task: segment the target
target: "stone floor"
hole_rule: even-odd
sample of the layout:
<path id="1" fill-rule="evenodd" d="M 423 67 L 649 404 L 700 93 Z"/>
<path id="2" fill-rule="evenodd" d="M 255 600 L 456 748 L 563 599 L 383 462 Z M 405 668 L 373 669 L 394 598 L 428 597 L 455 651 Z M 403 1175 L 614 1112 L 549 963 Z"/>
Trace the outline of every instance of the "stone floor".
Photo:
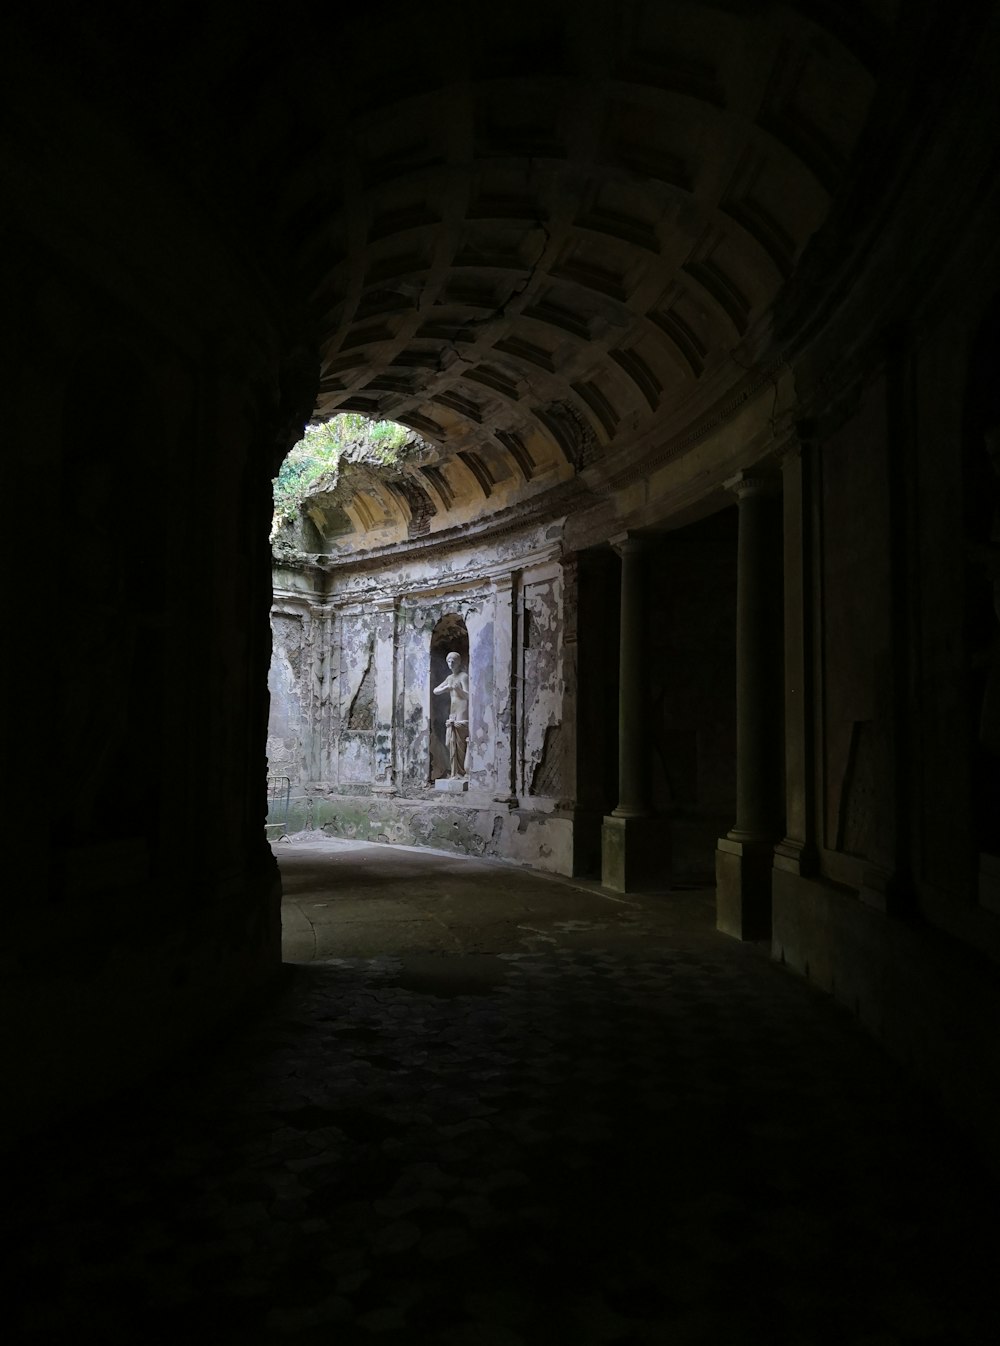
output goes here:
<path id="1" fill-rule="evenodd" d="M 474 1346 L 743 1346 L 958 1346 L 996 1341 L 996 1193 L 963 1142 L 840 1009 L 767 961 L 766 954 L 713 932 L 709 894 L 693 892 L 633 901 L 494 864 L 356 843 L 310 841 L 276 847 L 286 880 L 288 957 L 299 960 L 280 995 L 187 1075 L 171 1077 L 65 1133 L 8 1175 L 5 1321 L 26 1341 L 303 1343 Z"/>

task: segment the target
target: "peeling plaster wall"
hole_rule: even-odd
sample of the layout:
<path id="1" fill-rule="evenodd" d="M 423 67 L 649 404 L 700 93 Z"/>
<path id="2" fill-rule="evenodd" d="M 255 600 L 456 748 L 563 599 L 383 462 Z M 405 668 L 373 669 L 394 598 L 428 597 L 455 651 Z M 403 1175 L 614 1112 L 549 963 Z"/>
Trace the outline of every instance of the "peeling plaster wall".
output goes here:
<path id="1" fill-rule="evenodd" d="M 430 636 L 437 619 L 432 615 L 422 614 L 419 609 L 407 607 L 401 613 L 400 654 L 402 685 L 396 696 L 396 725 L 398 737 L 398 784 L 402 793 L 409 794 L 420 790 L 427 782 L 430 757 L 429 727 L 430 721 Z"/>
<path id="2" fill-rule="evenodd" d="M 427 556 L 339 566 L 295 590 L 281 571 L 282 605 L 275 607 L 270 736 L 277 760 L 287 763 L 296 789 L 289 830 L 323 827 L 335 834 L 434 846 L 476 855 L 492 855 L 559 872 L 572 872 L 572 784 L 564 769 L 567 684 L 564 662 L 564 561 L 558 556 L 558 529 L 551 525 L 500 538 L 495 545 L 446 550 Z M 468 634 L 470 710 L 467 789 L 458 796 L 434 790 L 433 778 L 446 774 L 446 762 L 431 736 L 432 686 L 444 676 L 432 659 L 432 638 L 444 618 L 459 619 Z"/>
<path id="3" fill-rule="evenodd" d="M 497 716 L 494 702 L 495 682 L 494 658 L 495 652 L 495 595 L 490 594 L 466 623 L 469 634 L 470 720 L 468 758 L 471 783 L 497 792 L 498 785 L 495 749 Z"/>
<path id="4" fill-rule="evenodd" d="M 308 721 L 303 709 L 302 685 L 303 641 L 303 615 L 283 612 L 272 612 L 272 654 L 268 679 L 270 710 L 266 747 L 269 775 L 287 775 L 294 785 L 300 782 L 304 761 L 303 732 L 308 730 Z"/>
<path id="5" fill-rule="evenodd" d="M 375 644 L 372 614 L 361 611 L 336 615 L 334 620 L 338 653 L 337 712 L 338 730 L 333 747 L 334 784 L 370 790 L 374 774 L 374 674 Z"/>
<path id="6" fill-rule="evenodd" d="M 540 572 L 530 573 L 524 577 L 521 633 L 523 703 L 521 764 L 521 795 L 526 796 L 558 797 L 562 792 L 561 732 L 563 720 L 562 637 L 562 596 L 558 567 L 551 566 Z"/>
<path id="7" fill-rule="evenodd" d="M 430 737 L 431 685 L 441 672 L 431 668 L 431 641 L 438 623 L 451 614 L 461 619 L 467 629 L 470 649 L 470 745 L 468 758 L 469 788 L 492 791 L 495 784 L 493 677 L 494 596 L 484 585 L 461 592 L 412 594 L 400 599 L 391 629 L 384 630 L 377 644 L 381 656 L 377 676 L 382 679 L 384 704 L 395 708 L 394 717 L 387 716 L 380 728 L 388 760 L 390 745 L 394 744 L 396 784 L 407 795 L 426 788 L 431 775 L 445 774 L 445 762 L 437 759 L 432 766 Z M 367 620 L 374 639 L 376 613 L 367 613 Z M 349 637 L 352 651 L 360 638 L 356 632 Z M 387 789 L 392 783 L 384 779 L 381 783 Z M 342 774 L 338 783 L 350 783 Z M 374 782 L 371 774 L 363 779 Z"/>
<path id="8" fill-rule="evenodd" d="M 337 687 L 339 671 L 332 642 L 330 617 L 307 576 L 276 568 L 272 576 L 271 640 L 272 644 L 268 683 L 270 701 L 267 738 L 268 773 L 289 776 L 293 790 L 327 774 L 330 758 L 328 746 L 331 717 L 331 691 Z"/>

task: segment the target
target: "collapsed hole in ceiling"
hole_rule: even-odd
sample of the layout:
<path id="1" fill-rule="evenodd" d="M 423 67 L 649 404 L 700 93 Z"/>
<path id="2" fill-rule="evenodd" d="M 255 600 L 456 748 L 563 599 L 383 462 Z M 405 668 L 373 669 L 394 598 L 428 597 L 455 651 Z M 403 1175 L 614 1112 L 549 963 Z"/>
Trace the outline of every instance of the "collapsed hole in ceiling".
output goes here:
<path id="1" fill-rule="evenodd" d="M 309 426 L 303 437 L 288 453 L 275 480 L 271 542 L 276 555 L 330 557 L 360 551 L 370 551 L 466 524 L 515 504 L 573 476 L 573 465 L 544 442 L 530 446 L 514 434 L 496 433 L 494 442 L 456 451 L 425 438 L 413 424 L 376 419 L 358 412 L 344 412 Z"/>
<path id="2" fill-rule="evenodd" d="M 426 530 L 434 505 L 409 474 L 435 457 L 434 449 L 413 430 L 393 421 L 375 420 L 358 413 L 345 412 L 310 425 L 286 456 L 273 483 L 274 508 L 271 539 L 276 552 L 325 553 L 338 547 L 344 538 L 363 537 L 367 545 L 377 545 L 384 534 L 418 535 Z"/>

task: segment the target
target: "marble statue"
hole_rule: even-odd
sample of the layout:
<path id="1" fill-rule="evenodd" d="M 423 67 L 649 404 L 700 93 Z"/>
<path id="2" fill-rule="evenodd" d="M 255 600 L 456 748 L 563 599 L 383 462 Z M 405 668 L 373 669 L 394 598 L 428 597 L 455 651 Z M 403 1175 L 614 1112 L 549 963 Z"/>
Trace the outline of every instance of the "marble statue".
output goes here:
<path id="1" fill-rule="evenodd" d="M 447 655 L 446 660 L 450 673 L 433 691 L 435 695 L 450 694 L 449 714 L 446 723 L 446 745 L 449 757 L 451 779 L 464 779 L 466 775 L 466 761 L 469 730 L 469 674 L 461 668 L 461 656 L 454 650 Z"/>

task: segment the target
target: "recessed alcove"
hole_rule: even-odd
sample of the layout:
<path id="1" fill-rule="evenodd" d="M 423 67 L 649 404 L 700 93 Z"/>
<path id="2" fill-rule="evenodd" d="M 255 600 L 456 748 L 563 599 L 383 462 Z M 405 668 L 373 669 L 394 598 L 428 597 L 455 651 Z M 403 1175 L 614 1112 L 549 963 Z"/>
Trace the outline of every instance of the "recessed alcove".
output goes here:
<path id="1" fill-rule="evenodd" d="M 459 655 L 462 669 L 469 670 L 469 639 L 465 621 L 456 613 L 447 613 L 435 624 L 430 641 L 430 671 L 429 676 L 431 716 L 430 721 L 428 782 L 432 783 L 449 775 L 449 755 L 446 743 L 447 737 L 446 724 L 449 712 L 448 696 L 434 694 L 434 688 L 440 685 L 449 675 L 447 656 L 452 651 Z"/>

